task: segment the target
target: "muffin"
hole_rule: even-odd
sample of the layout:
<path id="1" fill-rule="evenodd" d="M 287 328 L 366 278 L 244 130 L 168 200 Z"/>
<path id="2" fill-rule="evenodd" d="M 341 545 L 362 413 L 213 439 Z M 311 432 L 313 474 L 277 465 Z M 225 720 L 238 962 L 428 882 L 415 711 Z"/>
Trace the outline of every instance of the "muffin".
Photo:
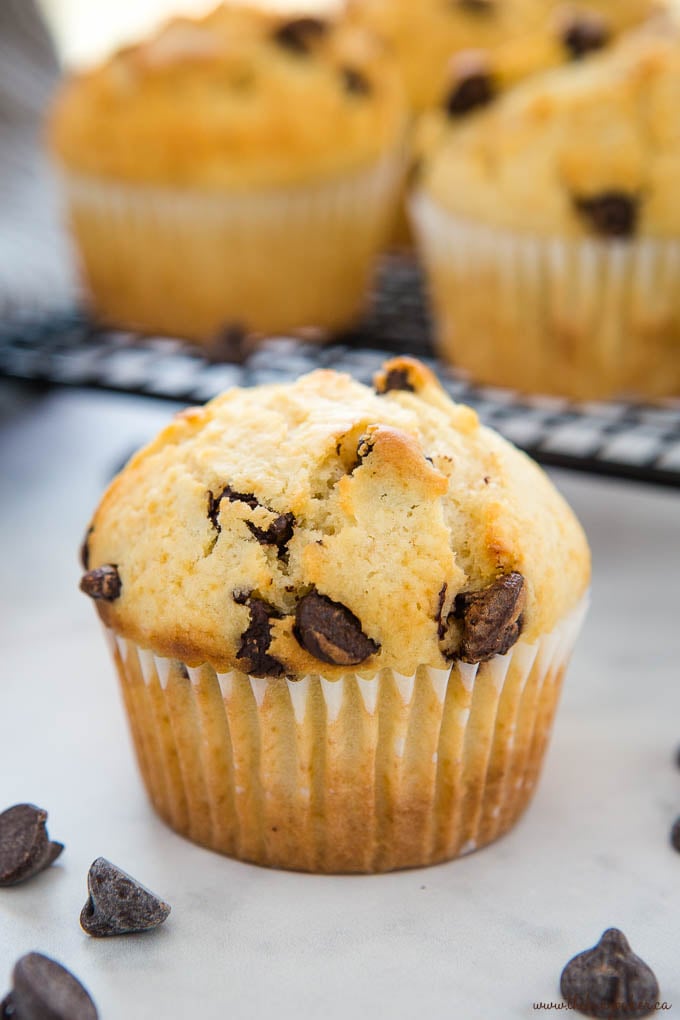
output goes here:
<path id="1" fill-rule="evenodd" d="M 528 80 L 484 110 L 451 126 L 432 141 L 411 208 L 432 295 L 439 352 L 479 382 L 582 399 L 628 396 L 651 399 L 680 393 L 680 203 L 677 199 L 680 147 L 676 108 L 680 87 L 680 45 L 670 23 L 665 33 L 649 30 L 634 33 L 604 54 Z"/>
<path id="2" fill-rule="evenodd" d="M 428 369 L 410 359 L 394 359 L 377 377 L 375 391 L 333 371 L 316 371 L 291 384 L 230 390 L 205 406 L 184 411 L 116 477 L 94 515 L 83 549 L 83 590 L 94 599 L 115 659 L 141 772 L 154 807 L 172 828 L 204 846 L 258 864 L 316 872 L 373 872 L 433 864 L 484 846 L 508 830 L 527 806 L 538 778 L 565 669 L 583 615 L 589 580 L 589 555 L 585 537 L 568 507 L 535 464 L 479 422 L 472 409 L 452 403 Z"/>
<path id="3" fill-rule="evenodd" d="M 348 327 L 362 310 L 375 256 L 389 228 L 402 171 L 404 114 L 402 88 L 396 69 L 380 45 L 362 28 L 309 17 L 287 18 L 255 9 L 224 5 L 200 20 L 174 19 L 147 42 L 120 51 L 100 67 L 66 82 L 56 100 L 50 123 L 51 144 L 62 172 L 69 215 L 93 309 L 103 320 L 151 332 L 169 333 L 208 343 L 224 327 L 269 335 L 308 328 L 330 332 Z"/>

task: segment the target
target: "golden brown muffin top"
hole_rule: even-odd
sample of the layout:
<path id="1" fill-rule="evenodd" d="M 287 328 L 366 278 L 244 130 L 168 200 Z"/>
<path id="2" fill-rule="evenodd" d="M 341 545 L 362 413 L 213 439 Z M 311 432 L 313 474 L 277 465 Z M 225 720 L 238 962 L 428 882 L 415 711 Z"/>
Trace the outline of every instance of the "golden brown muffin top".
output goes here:
<path id="1" fill-rule="evenodd" d="M 664 4 L 666 0 L 416 0 L 349 0 L 351 14 L 358 21 L 368 25 L 380 34 L 394 50 L 403 74 L 411 107 L 418 112 L 437 106 L 450 95 L 457 79 L 456 55 L 467 50 L 484 50 L 486 60 L 494 67 L 495 86 L 499 88 L 538 70 L 581 57 L 585 53 L 604 46 L 623 30 L 638 24 Z"/>
<path id="2" fill-rule="evenodd" d="M 443 668 L 455 657 L 474 663 L 507 651 L 521 635 L 530 642 L 548 632 L 579 603 L 589 583 L 589 551 L 578 521 L 542 471 L 532 461 L 479 422 L 472 409 L 452 403 L 428 368 L 408 358 L 389 361 L 371 389 L 333 371 L 315 371 L 292 384 L 230 390 L 205 406 L 184 411 L 116 477 L 95 513 L 85 546 L 83 588 L 94 597 L 102 620 L 118 633 L 159 654 L 195 665 L 208 661 L 219 671 L 237 669 L 263 676 L 320 674 L 333 678 L 352 670 L 369 676 L 385 666 L 410 675 L 422 664 Z"/>
<path id="3" fill-rule="evenodd" d="M 383 46 L 364 30 L 338 21 L 280 15 L 251 8 L 224 4 L 200 20 L 176 17 L 149 40 L 117 52 L 103 65 L 67 80 L 57 97 L 50 123 L 51 143 L 59 159 L 70 171 L 124 182 L 207 188 L 252 189 L 301 184 L 353 172 L 371 164 L 399 141 L 403 126 L 403 94 L 398 72 Z"/>
<path id="4" fill-rule="evenodd" d="M 680 233 L 680 203 L 677 199 L 677 182 L 680 176 L 680 130 L 677 111 L 680 92 L 680 40 L 670 23 L 664 32 L 650 29 L 631 34 L 606 53 L 528 80 L 479 113 L 427 140 L 431 150 L 423 162 L 422 189 L 445 209 L 476 222 L 533 234 L 566 237 L 678 237 Z"/>

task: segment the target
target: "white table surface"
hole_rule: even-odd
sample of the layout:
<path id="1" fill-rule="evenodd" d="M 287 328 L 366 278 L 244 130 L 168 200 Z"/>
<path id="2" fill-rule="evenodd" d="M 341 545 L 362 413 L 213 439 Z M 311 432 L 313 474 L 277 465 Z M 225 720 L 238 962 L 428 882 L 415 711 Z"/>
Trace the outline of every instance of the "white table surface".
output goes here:
<path id="1" fill-rule="evenodd" d="M 569 676 L 544 776 L 534 803 L 520 825 L 499 843 L 463 860 L 435 868 L 375 877 L 320 877 L 269 871 L 222 858 L 178 838 L 152 814 L 137 775 L 113 671 L 91 605 L 78 591 L 77 551 L 86 522 L 111 471 L 166 420 L 174 407 L 164 402 L 80 391 L 54 392 L 18 400 L 12 386 L 0 385 L 0 486 L 2 693 L 0 720 L 0 808 L 30 800 L 49 810 L 49 834 L 67 845 L 57 864 L 26 885 L 0 891 L 0 996 L 8 985 L 12 964 L 23 952 L 41 950 L 68 965 L 91 990 L 103 1020 L 166 1020 L 276 1017 L 283 1020 L 358 1018 L 496 1020 L 540 1016 L 532 1004 L 559 1000 L 559 974 L 568 957 L 594 943 L 607 926 L 620 926 L 658 975 L 663 999 L 674 1006 L 660 1015 L 680 1017 L 680 856 L 668 846 L 668 829 L 680 811 L 680 773 L 672 762 L 680 737 L 680 493 L 556 472 L 554 478 L 585 524 L 594 552 L 593 606 Z M 89 864 L 99 855 L 108 857 L 166 898 L 174 907 L 169 922 L 152 934 L 92 940 L 78 928 Z"/>

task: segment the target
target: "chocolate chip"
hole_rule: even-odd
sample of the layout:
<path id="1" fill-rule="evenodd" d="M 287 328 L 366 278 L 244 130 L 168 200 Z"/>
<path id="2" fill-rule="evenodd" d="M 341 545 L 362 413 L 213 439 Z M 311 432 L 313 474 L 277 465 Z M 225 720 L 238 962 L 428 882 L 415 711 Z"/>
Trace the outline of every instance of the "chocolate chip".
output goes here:
<path id="1" fill-rule="evenodd" d="M 462 66 L 444 104 L 447 114 L 452 118 L 462 117 L 474 110 L 489 104 L 493 101 L 496 95 L 496 89 L 494 81 L 488 70 L 471 62 L 468 67 Z"/>
<path id="2" fill-rule="evenodd" d="M 285 553 L 287 545 L 293 536 L 296 517 L 291 511 L 276 517 L 267 529 L 261 528 L 249 521 L 245 522 L 251 532 L 261 544 L 277 546 L 281 555 Z M 210 491 L 208 494 L 208 517 L 217 531 L 221 533 L 221 526 L 219 522 L 219 510 L 222 499 L 226 498 L 231 502 L 243 502 L 253 510 L 262 506 L 253 494 L 245 494 L 234 491 L 230 486 L 226 486 L 216 498 Z"/>
<path id="3" fill-rule="evenodd" d="M 375 391 L 381 396 L 390 391 L 398 391 L 415 392 L 415 388 L 409 379 L 409 374 L 407 369 L 403 368 L 391 368 L 380 381 Z"/>
<path id="4" fill-rule="evenodd" d="M 272 606 L 263 600 L 235 592 L 234 599 L 237 603 L 246 605 L 250 613 L 250 623 L 241 636 L 241 642 L 236 658 L 244 662 L 245 671 L 252 675 L 260 677 L 280 677 L 285 671 L 281 662 L 269 654 L 268 650 L 272 640 L 271 620 L 281 618 L 281 614 Z"/>
<path id="5" fill-rule="evenodd" d="M 365 96 L 370 94 L 372 90 L 371 83 L 363 73 L 352 67 L 342 67 L 341 74 L 343 85 L 346 91 L 352 95 Z"/>
<path id="6" fill-rule="evenodd" d="M 314 44 L 326 34 L 329 28 L 328 22 L 316 17 L 307 16 L 293 19 L 284 23 L 278 27 L 274 33 L 274 41 L 293 53 L 300 55 L 307 55 Z"/>
<path id="7" fill-rule="evenodd" d="M 92 525 L 88 528 L 80 548 L 80 561 L 82 566 L 85 571 L 89 570 L 90 553 L 89 546 L 89 540 L 94 530 L 94 526 Z"/>
<path id="8" fill-rule="evenodd" d="M 659 998 L 659 987 L 655 976 L 649 967 L 633 953 L 623 933 L 616 928 L 606 930 L 596 946 L 574 957 L 565 967 L 561 976 L 561 994 L 569 1006 L 591 1017 L 612 1020 L 623 1017 L 627 1020 L 644 1017 L 654 1011 Z"/>
<path id="9" fill-rule="evenodd" d="M 562 39 L 573 60 L 578 60 L 590 53 L 600 50 L 606 46 L 610 38 L 610 33 L 605 21 L 595 13 L 588 15 L 584 14 L 566 24 L 562 34 Z"/>
<path id="10" fill-rule="evenodd" d="M 522 627 L 522 614 L 526 599 L 524 578 L 519 572 L 513 572 L 503 576 L 481 591 L 461 593 L 456 596 L 453 611 L 447 619 L 444 629 L 444 654 L 451 659 L 459 659 L 468 663 L 486 662 L 495 656 L 505 654 L 518 640 Z M 457 638 L 452 647 L 449 637 Z"/>
<path id="11" fill-rule="evenodd" d="M 18 804 L 4 811 L 0 816 L 0 887 L 6 887 L 18 884 L 31 878 L 51 865 L 63 851 L 63 844 L 50 841 L 46 828 L 47 812 L 31 804 Z"/>
<path id="12" fill-rule="evenodd" d="M 13 989 L 0 1005 L 0 1017 L 15 1020 L 98 1020 L 98 1012 L 90 995 L 74 975 L 54 960 L 39 953 L 32 952 L 20 958 L 13 970 Z"/>
<path id="13" fill-rule="evenodd" d="M 445 582 L 439 592 L 436 618 L 438 623 L 438 637 L 440 642 L 445 638 L 446 632 L 446 622 L 443 618 L 443 609 L 446 598 L 448 586 Z"/>
<path id="14" fill-rule="evenodd" d="M 157 927 L 165 921 L 170 913 L 170 906 L 126 873 L 101 856 L 92 863 L 88 875 L 88 887 L 89 897 L 80 914 L 80 924 L 87 934 L 98 937 L 137 933 Z"/>
<path id="15" fill-rule="evenodd" d="M 589 223 L 595 234 L 606 237 L 630 237 L 636 233 L 639 210 L 639 197 L 616 191 L 612 191 L 586 198 L 575 198 L 574 203 L 577 210 Z"/>
<path id="16" fill-rule="evenodd" d="M 671 839 L 671 844 L 676 851 L 680 852 L 680 818 L 677 818 L 671 830 L 670 841 Z"/>
<path id="17" fill-rule="evenodd" d="M 227 323 L 214 335 L 206 345 L 206 352 L 209 361 L 216 363 L 223 363 L 243 365 L 256 346 L 256 341 L 241 323 Z"/>
<path id="18" fill-rule="evenodd" d="M 311 592 L 300 600 L 297 607 L 294 634 L 300 645 L 316 658 L 333 665 L 348 666 L 358 665 L 377 652 L 380 646 L 364 634 L 360 620 L 347 607 L 315 592 Z"/>
<path id="19" fill-rule="evenodd" d="M 117 566 L 113 565 L 106 565 L 89 571 L 82 577 L 80 584 L 80 590 L 95 600 L 114 601 L 120 596 L 122 586 Z"/>

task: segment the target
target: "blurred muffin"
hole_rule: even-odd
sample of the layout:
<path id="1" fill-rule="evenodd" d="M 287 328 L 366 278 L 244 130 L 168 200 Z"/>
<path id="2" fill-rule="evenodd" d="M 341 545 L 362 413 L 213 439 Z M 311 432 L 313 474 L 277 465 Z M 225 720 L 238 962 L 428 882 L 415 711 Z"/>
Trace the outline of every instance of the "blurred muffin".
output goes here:
<path id="1" fill-rule="evenodd" d="M 202 20 L 175 19 L 148 41 L 115 54 L 105 65 L 68 81 L 57 98 L 51 120 L 51 143 L 62 168 L 70 217 L 93 307 L 102 318 L 149 331 L 178 334 L 206 342 L 225 323 L 268 334 L 308 327 L 330 330 L 346 328 L 361 311 L 375 253 L 384 241 L 399 184 L 402 158 L 403 96 L 397 72 L 378 44 L 361 29 L 309 17 L 287 18 L 253 9 L 224 5 Z"/>
<path id="2" fill-rule="evenodd" d="M 494 433 L 480 426 L 474 411 L 451 402 L 430 372 L 414 360 L 395 359 L 377 377 L 375 391 L 332 371 L 317 371 L 292 384 L 230 390 L 204 407 L 185 411 L 115 479 L 95 513 L 84 548 L 82 589 L 93 598 L 110 636 L 142 775 L 155 808 L 175 830 L 215 850 L 261 864 L 321 872 L 370 872 L 435 863 L 483 846 L 511 828 L 530 800 L 546 749 L 563 673 L 582 618 L 589 579 L 589 553 L 583 533 L 569 509 L 537 466 Z"/>
<path id="3" fill-rule="evenodd" d="M 650 30 L 635 34 L 607 53 L 527 81 L 489 107 L 440 135 L 426 159 L 412 210 L 434 302 L 438 341 L 442 354 L 481 382 L 587 399 L 627 394 L 650 398 L 680 393 L 680 203 L 676 195 L 680 158 L 677 99 L 680 94 L 680 47 L 670 23 L 664 33 Z"/>

